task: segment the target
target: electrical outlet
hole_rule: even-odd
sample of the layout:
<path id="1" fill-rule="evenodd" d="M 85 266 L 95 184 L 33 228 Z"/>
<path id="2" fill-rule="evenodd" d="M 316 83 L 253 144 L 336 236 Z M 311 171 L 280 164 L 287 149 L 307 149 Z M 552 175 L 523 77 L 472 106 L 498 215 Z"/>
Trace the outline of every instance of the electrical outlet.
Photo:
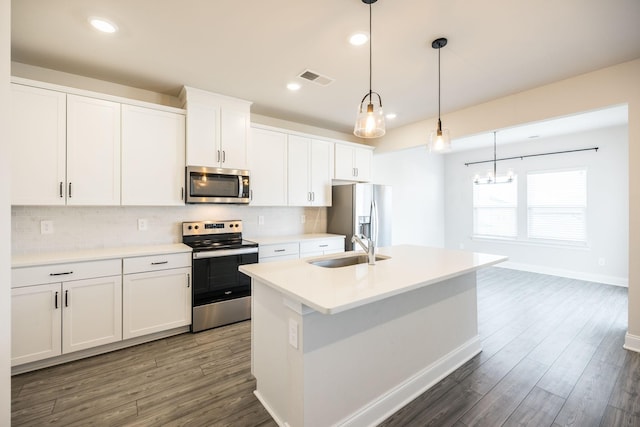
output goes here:
<path id="1" fill-rule="evenodd" d="M 599 259 L 598 257 L 598 265 L 601 266 L 605 266 L 606 262 L 604 257 L 600 257 Z"/>
<path id="2" fill-rule="evenodd" d="M 41 234 L 53 234 L 54 232 L 53 221 L 49 220 L 42 220 L 40 226 L 41 224 Z"/>
<path id="3" fill-rule="evenodd" d="M 306 215 L 301 215 L 300 218 L 300 222 L 301 224 L 305 224 L 306 222 Z"/>
<path id="4" fill-rule="evenodd" d="M 148 228 L 148 223 L 147 219 L 141 218 L 139 219 L 138 220 L 138 230 L 141 231 L 146 231 Z"/>
<path id="5" fill-rule="evenodd" d="M 289 343 L 293 348 L 297 349 L 298 347 L 298 323 L 293 319 L 289 319 L 289 329 L 288 333 L 289 337 Z"/>
<path id="6" fill-rule="evenodd" d="M 258 217 L 258 225 L 264 225 L 264 216 L 260 215 Z"/>

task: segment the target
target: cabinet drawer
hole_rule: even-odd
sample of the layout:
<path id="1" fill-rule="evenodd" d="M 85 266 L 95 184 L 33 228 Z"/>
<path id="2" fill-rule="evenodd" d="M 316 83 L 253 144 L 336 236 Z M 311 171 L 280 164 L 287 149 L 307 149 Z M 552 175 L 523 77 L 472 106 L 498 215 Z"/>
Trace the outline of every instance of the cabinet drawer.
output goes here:
<path id="1" fill-rule="evenodd" d="M 284 243 L 286 244 L 263 245 L 259 245 L 259 259 L 277 256 L 293 255 L 297 256 L 299 253 L 299 243 Z"/>
<path id="2" fill-rule="evenodd" d="M 144 272 L 162 270 L 185 267 L 191 267 L 192 254 L 189 251 L 184 253 L 179 253 L 159 255 L 138 257 L 124 258 L 123 261 L 123 274 L 137 273 Z"/>
<path id="3" fill-rule="evenodd" d="M 312 252 L 316 253 L 320 251 L 325 252 L 334 252 L 340 250 L 344 250 L 344 238 L 336 238 L 335 239 L 331 239 L 315 240 L 303 242 L 300 243 L 300 253 L 303 254 Z"/>
<path id="4" fill-rule="evenodd" d="M 121 259 L 117 259 L 59 264 L 18 268 L 12 268 L 12 281 L 11 286 L 14 288 L 42 284 L 62 282 L 92 278 L 120 275 L 122 271 Z"/>

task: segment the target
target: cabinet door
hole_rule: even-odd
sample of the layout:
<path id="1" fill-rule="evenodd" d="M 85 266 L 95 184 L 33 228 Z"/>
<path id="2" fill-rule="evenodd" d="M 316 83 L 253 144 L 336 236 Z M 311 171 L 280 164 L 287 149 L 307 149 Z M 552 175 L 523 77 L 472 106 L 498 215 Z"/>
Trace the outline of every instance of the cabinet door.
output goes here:
<path id="1" fill-rule="evenodd" d="M 184 204 L 185 144 L 185 120 L 184 115 L 135 106 L 122 105 L 122 205 L 168 206 Z"/>
<path id="2" fill-rule="evenodd" d="M 11 313 L 12 323 L 11 360 L 12 366 L 57 356 L 61 354 L 61 287 L 60 283 L 25 287 L 12 289 Z"/>
<path id="3" fill-rule="evenodd" d="M 250 115 L 248 109 L 236 109 L 229 107 L 223 107 L 221 111 L 221 160 L 220 167 L 231 169 L 247 169 L 248 162 L 247 159 L 247 145 L 250 122 Z"/>
<path id="4" fill-rule="evenodd" d="M 310 169 L 311 173 L 310 184 L 310 189 L 312 196 L 311 206 L 331 206 L 331 199 L 332 197 L 331 188 L 333 144 L 327 141 L 313 140 L 311 144 Z"/>
<path id="5" fill-rule="evenodd" d="M 220 147 L 220 107 L 216 105 L 211 105 L 203 103 L 189 102 L 187 105 L 186 130 L 186 164 L 189 166 L 219 167 L 221 158 Z"/>
<path id="6" fill-rule="evenodd" d="M 309 161 L 310 161 L 311 141 L 309 138 L 305 138 L 289 134 L 288 139 L 288 206 L 307 206 L 311 205 L 311 198 L 310 177 L 311 175 Z"/>
<path id="7" fill-rule="evenodd" d="M 123 337 L 126 339 L 187 325 L 191 324 L 191 297 L 190 268 L 181 268 L 168 270 L 124 275 L 123 285 Z"/>
<path id="8" fill-rule="evenodd" d="M 63 283 L 62 291 L 63 319 L 63 341 L 62 348 L 63 354 L 122 340 L 122 280 L 120 275 L 107 277 L 82 280 Z"/>
<path id="9" fill-rule="evenodd" d="M 11 164 L 15 166 L 11 172 L 11 204 L 16 205 L 65 205 L 66 123 L 66 94 L 49 90 L 20 85 L 12 83 L 12 110 L 10 147 L 11 151 Z"/>
<path id="10" fill-rule="evenodd" d="M 334 178 L 341 180 L 353 180 L 355 176 L 354 164 L 353 159 L 354 153 L 353 155 L 354 148 L 350 146 L 342 144 L 335 144 L 335 171 Z"/>
<path id="11" fill-rule="evenodd" d="M 354 165 L 356 172 L 356 180 L 360 182 L 367 182 L 371 181 L 372 175 L 372 166 L 373 154 L 371 150 L 364 148 L 354 148 Z"/>
<path id="12" fill-rule="evenodd" d="M 73 95 L 67 95 L 67 205 L 120 205 L 120 103 Z"/>
<path id="13" fill-rule="evenodd" d="M 251 134 L 249 148 L 249 168 L 251 176 L 251 189 L 252 197 L 251 206 L 287 206 L 287 137 L 285 133 L 253 128 Z"/>

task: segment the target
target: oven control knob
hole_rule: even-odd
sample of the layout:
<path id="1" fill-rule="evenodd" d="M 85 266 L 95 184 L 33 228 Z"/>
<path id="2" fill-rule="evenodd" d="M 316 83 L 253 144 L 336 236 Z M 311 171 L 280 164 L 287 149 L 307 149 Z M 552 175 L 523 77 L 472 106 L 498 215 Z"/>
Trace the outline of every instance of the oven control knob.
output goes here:
<path id="1" fill-rule="evenodd" d="M 199 226 L 197 224 L 194 228 L 197 230 L 198 228 L 199 230 Z"/>

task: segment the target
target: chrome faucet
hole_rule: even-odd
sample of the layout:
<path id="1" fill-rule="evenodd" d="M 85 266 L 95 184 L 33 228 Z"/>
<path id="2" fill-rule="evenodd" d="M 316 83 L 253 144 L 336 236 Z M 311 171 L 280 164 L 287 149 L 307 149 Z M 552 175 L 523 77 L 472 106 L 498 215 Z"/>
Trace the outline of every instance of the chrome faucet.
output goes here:
<path id="1" fill-rule="evenodd" d="M 358 243 L 362 249 L 367 253 L 368 257 L 368 265 L 375 265 L 376 253 L 375 255 L 376 250 L 374 241 L 361 234 L 356 234 L 351 238 L 352 243 Z M 362 241 L 366 239 L 366 244 Z"/>

